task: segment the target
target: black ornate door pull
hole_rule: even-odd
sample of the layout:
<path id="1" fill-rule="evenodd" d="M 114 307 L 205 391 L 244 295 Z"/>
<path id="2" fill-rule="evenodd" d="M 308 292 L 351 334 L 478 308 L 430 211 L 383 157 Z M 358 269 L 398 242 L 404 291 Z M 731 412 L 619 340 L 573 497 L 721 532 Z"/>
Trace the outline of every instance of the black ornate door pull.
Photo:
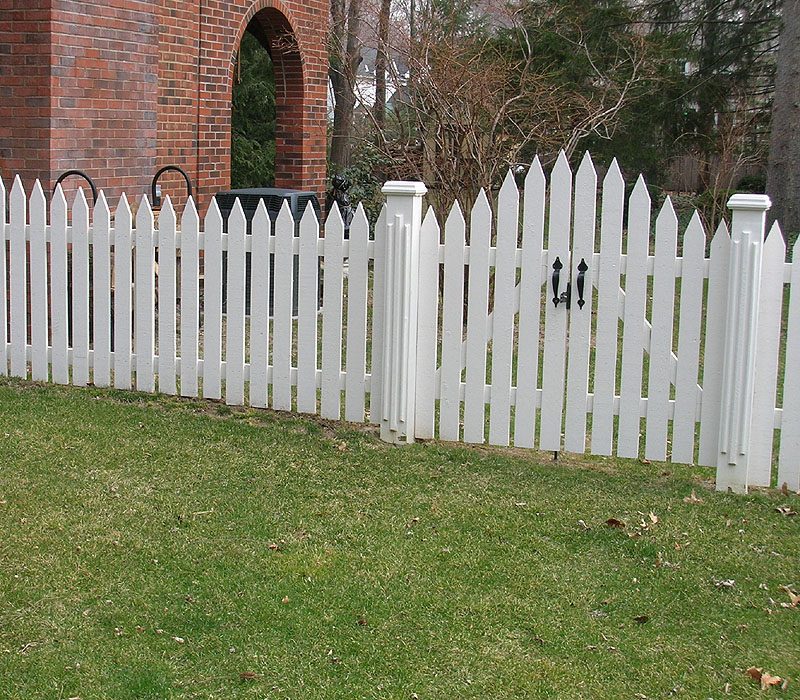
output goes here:
<path id="1" fill-rule="evenodd" d="M 554 306 L 558 307 L 559 301 L 563 300 L 559 295 L 558 290 L 559 288 L 560 272 L 563 267 L 559 257 L 556 258 L 552 266 L 553 268 L 552 278 L 553 294 L 553 300 Z"/>
<path id="2" fill-rule="evenodd" d="M 578 306 L 582 309 L 585 304 L 584 294 L 585 278 L 586 271 L 588 270 L 588 266 L 583 258 L 577 267 L 578 271 L 577 283 L 578 297 Z"/>

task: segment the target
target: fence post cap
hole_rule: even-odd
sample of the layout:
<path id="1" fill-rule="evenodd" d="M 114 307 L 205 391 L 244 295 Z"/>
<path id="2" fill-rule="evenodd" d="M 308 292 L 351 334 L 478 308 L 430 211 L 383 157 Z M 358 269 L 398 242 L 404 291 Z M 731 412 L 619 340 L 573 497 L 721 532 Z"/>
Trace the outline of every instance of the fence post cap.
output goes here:
<path id="1" fill-rule="evenodd" d="M 382 188 L 383 195 L 402 195 L 421 196 L 427 193 L 427 188 L 423 182 L 417 181 L 387 181 Z"/>
<path id="2" fill-rule="evenodd" d="M 766 211 L 770 208 L 772 203 L 768 195 L 762 194 L 755 194 L 739 193 L 731 196 L 727 203 L 727 207 L 732 210 Z"/>

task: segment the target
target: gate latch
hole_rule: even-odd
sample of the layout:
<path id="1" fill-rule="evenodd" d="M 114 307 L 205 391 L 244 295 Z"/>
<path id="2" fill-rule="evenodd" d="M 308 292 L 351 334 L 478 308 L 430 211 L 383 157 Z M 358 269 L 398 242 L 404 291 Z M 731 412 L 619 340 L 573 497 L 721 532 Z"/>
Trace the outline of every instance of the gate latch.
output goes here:
<path id="1" fill-rule="evenodd" d="M 559 295 L 560 277 L 563 264 L 557 256 L 553 264 L 552 282 L 553 292 L 553 302 L 556 307 L 561 303 L 565 304 L 566 308 L 569 309 L 571 304 L 571 282 L 568 281 L 564 290 Z M 578 294 L 578 306 L 581 310 L 586 303 L 584 298 L 585 284 L 585 275 L 588 270 L 588 266 L 583 257 L 577 267 L 578 273 L 576 283 Z"/>

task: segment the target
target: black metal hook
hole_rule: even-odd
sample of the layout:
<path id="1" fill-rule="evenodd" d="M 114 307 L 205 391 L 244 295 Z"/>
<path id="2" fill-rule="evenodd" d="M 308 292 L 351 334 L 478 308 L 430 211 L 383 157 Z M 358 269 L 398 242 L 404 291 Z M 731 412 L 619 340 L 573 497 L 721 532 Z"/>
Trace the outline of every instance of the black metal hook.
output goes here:
<path id="1" fill-rule="evenodd" d="M 159 178 L 164 172 L 172 170 L 180 173 L 184 178 L 187 185 L 188 197 L 193 197 L 193 189 L 191 179 L 184 169 L 176 165 L 167 165 L 158 170 L 153 179 L 151 185 L 151 201 L 153 206 L 160 206 L 161 202 L 161 198 L 157 194 L 156 185 Z"/>
<path id="2" fill-rule="evenodd" d="M 73 169 L 64 172 L 59 176 L 54 185 L 53 191 L 54 193 L 58 186 L 63 180 L 72 175 L 77 175 L 85 179 L 91 188 L 93 200 L 93 206 L 97 204 L 98 192 L 96 187 L 90 176 L 81 170 Z"/>

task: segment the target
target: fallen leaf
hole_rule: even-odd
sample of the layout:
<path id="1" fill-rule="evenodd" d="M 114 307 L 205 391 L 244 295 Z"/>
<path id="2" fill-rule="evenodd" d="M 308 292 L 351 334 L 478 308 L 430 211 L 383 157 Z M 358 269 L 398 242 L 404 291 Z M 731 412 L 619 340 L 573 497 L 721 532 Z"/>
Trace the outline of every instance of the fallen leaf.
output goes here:
<path id="1" fill-rule="evenodd" d="M 282 600 L 281 602 L 284 604 L 290 603 L 289 602 L 290 600 L 288 596 L 285 596 Z"/>
<path id="2" fill-rule="evenodd" d="M 685 503 L 702 503 L 703 499 L 697 497 L 694 489 L 693 489 L 690 496 L 683 499 Z"/>
<path id="3" fill-rule="evenodd" d="M 272 543 L 267 547 L 272 551 L 277 551 L 279 548 L 278 544 L 274 543 Z"/>
<path id="4" fill-rule="evenodd" d="M 366 626 L 367 624 L 366 620 L 363 617 L 359 616 L 358 619 L 358 624 L 361 626 Z"/>
<path id="5" fill-rule="evenodd" d="M 789 505 L 783 505 L 775 508 L 775 511 L 785 516 L 791 516 L 796 515 L 796 511 L 792 510 Z"/>
<path id="6" fill-rule="evenodd" d="M 660 522 L 658 517 L 655 515 L 653 511 L 650 511 L 649 516 L 650 520 L 652 524 L 657 524 Z"/>
<path id="7" fill-rule="evenodd" d="M 181 644 L 185 643 L 185 639 L 184 638 L 175 636 L 176 637 L 172 637 L 172 640 L 176 642 Z"/>
<path id="8" fill-rule="evenodd" d="M 762 674 L 760 681 L 762 690 L 765 690 L 771 686 L 780 685 L 783 679 L 777 676 L 773 676 L 767 672 L 765 670 Z"/>
<path id="9" fill-rule="evenodd" d="M 623 528 L 625 527 L 625 523 L 615 518 L 609 518 L 605 523 L 607 527 Z"/>
<path id="10" fill-rule="evenodd" d="M 748 675 L 753 679 L 760 682 L 762 676 L 763 668 L 750 667 L 744 672 Z"/>
<path id="11" fill-rule="evenodd" d="M 797 607 L 798 603 L 800 603 L 800 596 L 792 591 L 789 587 L 785 586 L 779 586 L 779 590 L 783 590 L 789 595 L 791 602 L 791 607 Z"/>
<path id="12" fill-rule="evenodd" d="M 717 588 L 732 588 L 735 584 L 735 580 L 731 579 L 719 580 L 712 578 L 712 582 L 716 585 Z"/>
<path id="13" fill-rule="evenodd" d="M 410 527 L 420 521 L 420 519 L 419 517 L 415 517 L 411 519 L 407 525 L 407 527 Z"/>
<path id="14" fill-rule="evenodd" d="M 239 678 L 243 680 L 250 680 L 254 679 L 259 678 L 259 675 L 255 673 L 251 672 L 245 672 L 239 674 Z"/>
<path id="15" fill-rule="evenodd" d="M 649 616 L 644 615 L 640 615 L 633 618 L 637 623 L 642 624 L 647 623 L 649 620 Z"/>
<path id="16" fill-rule="evenodd" d="M 341 442 L 337 447 L 338 451 L 342 452 L 346 450 L 347 449 L 347 445 L 346 442 Z"/>
<path id="17" fill-rule="evenodd" d="M 784 481 L 781 487 L 781 492 L 782 492 L 784 496 L 788 496 L 788 483 Z"/>
<path id="18" fill-rule="evenodd" d="M 518 508 L 527 507 L 528 504 L 525 502 L 517 502 L 513 505 Z"/>

